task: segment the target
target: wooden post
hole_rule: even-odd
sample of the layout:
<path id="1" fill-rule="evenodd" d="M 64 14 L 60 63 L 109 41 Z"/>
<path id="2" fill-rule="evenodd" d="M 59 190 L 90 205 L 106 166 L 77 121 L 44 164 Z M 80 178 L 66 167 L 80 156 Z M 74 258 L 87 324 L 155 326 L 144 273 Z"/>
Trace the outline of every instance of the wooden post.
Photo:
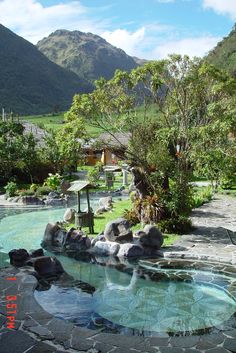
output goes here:
<path id="1" fill-rule="evenodd" d="M 77 195 L 78 209 L 78 213 L 81 213 L 80 204 L 80 192 L 78 192 Z"/>
<path id="2" fill-rule="evenodd" d="M 88 213 L 90 213 L 90 204 L 89 195 L 89 191 L 87 187 L 86 190 L 87 201 L 88 209 Z"/>

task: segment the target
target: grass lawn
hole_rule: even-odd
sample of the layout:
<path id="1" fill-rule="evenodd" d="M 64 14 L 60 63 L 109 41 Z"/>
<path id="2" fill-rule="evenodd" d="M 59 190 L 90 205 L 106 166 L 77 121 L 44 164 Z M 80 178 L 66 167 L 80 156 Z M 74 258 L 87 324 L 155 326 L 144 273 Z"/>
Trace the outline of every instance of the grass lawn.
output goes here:
<path id="1" fill-rule="evenodd" d="M 38 115 L 21 117 L 20 120 L 23 121 L 27 121 L 38 126 L 39 127 L 43 129 L 50 130 L 57 130 L 61 128 L 63 126 L 64 122 L 64 113 L 60 113 L 56 114 L 52 114 Z M 95 137 L 99 135 L 102 131 L 100 129 L 87 124 L 86 127 L 87 132 L 90 137 Z"/>
<path id="2" fill-rule="evenodd" d="M 94 222 L 94 230 L 96 234 L 92 235 L 94 236 L 103 231 L 107 223 L 118 218 L 123 216 L 123 213 L 125 209 L 130 209 L 131 207 L 131 200 L 129 199 L 125 199 L 127 200 L 115 201 L 113 207 L 113 211 L 111 212 L 107 212 L 102 215 L 95 217 Z M 175 234 L 164 234 L 164 246 L 168 246 L 172 244 L 177 240 L 179 236 Z M 137 230 L 142 228 L 141 224 L 138 224 L 133 227 L 132 226 L 133 231 Z M 89 234 L 89 229 L 85 227 L 85 231 Z"/>

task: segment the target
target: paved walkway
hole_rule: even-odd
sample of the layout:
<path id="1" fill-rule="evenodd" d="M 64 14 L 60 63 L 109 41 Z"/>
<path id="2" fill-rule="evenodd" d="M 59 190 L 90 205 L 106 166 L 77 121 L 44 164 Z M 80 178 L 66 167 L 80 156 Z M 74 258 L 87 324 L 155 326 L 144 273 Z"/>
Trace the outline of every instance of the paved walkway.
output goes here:
<path id="1" fill-rule="evenodd" d="M 174 257 L 189 258 L 227 262 L 236 264 L 236 246 L 231 244 L 227 234 L 226 228 L 236 232 L 236 197 L 232 197 L 223 195 L 217 195 L 214 200 L 194 210 L 191 218 L 195 229 L 189 234 L 181 236 L 177 242 L 171 248 L 164 250 L 164 257 Z"/>

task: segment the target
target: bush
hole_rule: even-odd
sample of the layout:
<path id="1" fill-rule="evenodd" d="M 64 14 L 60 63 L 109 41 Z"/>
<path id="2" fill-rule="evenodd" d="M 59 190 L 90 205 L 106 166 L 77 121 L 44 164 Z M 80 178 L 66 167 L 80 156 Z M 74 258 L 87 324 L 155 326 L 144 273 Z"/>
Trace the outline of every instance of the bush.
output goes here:
<path id="1" fill-rule="evenodd" d="M 96 164 L 95 166 L 88 171 L 87 176 L 88 179 L 91 184 L 96 184 L 97 182 L 100 178 L 100 166 Z"/>
<path id="2" fill-rule="evenodd" d="M 15 182 L 11 181 L 12 182 L 8 182 L 6 186 L 4 188 L 8 197 L 11 197 L 16 196 L 17 188 L 17 184 Z"/>
<path id="3" fill-rule="evenodd" d="M 38 188 L 35 195 L 38 196 L 48 195 L 52 190 L 50 187 L 46 186 L 40 186 L 42 187 L 38 187 Z"/>
<path id="4" fill-rule="evenodd" d="M 32 190 L 28 189 L 27 190 L 23 190 L 19 192 L 20 196 L 32 196 L 36 193 Z"/>
<path id="5" fill-rule="evenodd" d="M 211 201 L 213 197 L 213 192 L 212 187 L 208 186 L 210 187 L 202 188 L 196 191 L 193 196 L 193 208 L 196 208 L 201 206 L 205 203 Z"/>
<path id="6" fill-rule="evenodd" d="M 45 181 L 44 184 L 44 186 L 46 186 L 52 189 L 53 190 L 57 190 L 57 189 L 60 185 L 61 181 L 61 177 L 62 178 L 58 173 L 54 174 L 49 173 L 49 175 Z"/>
<path id="7" fill-rule="evenodd" d="M 187 233 L 193 229 L 191 220 L 188 217 L 184 216 L 177 216 L 179 217 L 174 217 L 172 218 L 159 221 L 157 225 L 160 230 L 164 233 L 168 233 L 169 234 L 173 233 L 178 234 L 183 234 Z"/>

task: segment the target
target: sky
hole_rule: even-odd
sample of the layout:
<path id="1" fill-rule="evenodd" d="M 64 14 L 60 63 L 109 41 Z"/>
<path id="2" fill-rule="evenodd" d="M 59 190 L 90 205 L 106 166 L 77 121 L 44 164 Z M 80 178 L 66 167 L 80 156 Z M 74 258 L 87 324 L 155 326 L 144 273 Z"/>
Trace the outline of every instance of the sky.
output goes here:
<path id="1" fill-rule="evenodd" d="M 31 42 L 35 44 L 41 39 L 58 29 L 76 30 L 98 34 L 113 45 L 124 50 L 130 55 L 146 59 L 162 59 L 173 53 L 186 54 L 190 56 L 203 56 L 216 45 L 216 43 L 229 34 L 236 20 L 236 0 L 104 0 L 0 0 L 0 23 Z"/>

